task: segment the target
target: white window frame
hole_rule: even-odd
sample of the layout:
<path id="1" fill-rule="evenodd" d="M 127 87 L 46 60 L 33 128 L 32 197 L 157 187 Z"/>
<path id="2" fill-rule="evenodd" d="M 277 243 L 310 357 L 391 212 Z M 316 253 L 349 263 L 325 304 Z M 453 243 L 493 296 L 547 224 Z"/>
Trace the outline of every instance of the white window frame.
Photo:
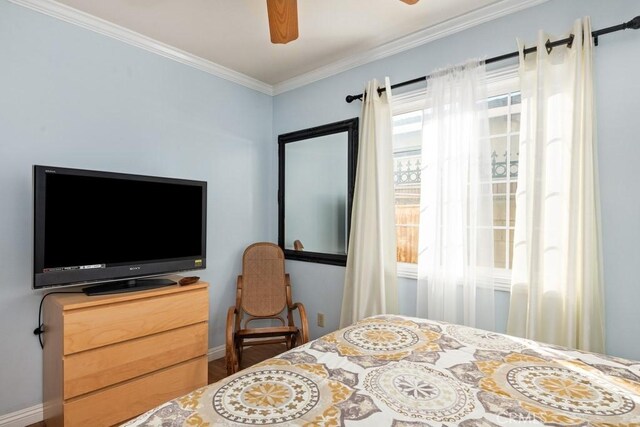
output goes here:
<path id="1" fill-rule="evenodd" d="M 508 66 L 487 73 L 488 86 L 487 97 L 490 98 L 519 90 L 519 83 L 518 70 L 517 66 Z M 397 95 L 393 95 L 391 105 L 392 115 L 396 115 L 425 109 L 426 88 L 424 88 Z M 499 291 L 510 292 L 511 286 L 511 269 L 494 268 L 494 289 Z M 417 279 L 418 273 L 416 264 L 397 262 L 397 276 L 402 278 Z"/>

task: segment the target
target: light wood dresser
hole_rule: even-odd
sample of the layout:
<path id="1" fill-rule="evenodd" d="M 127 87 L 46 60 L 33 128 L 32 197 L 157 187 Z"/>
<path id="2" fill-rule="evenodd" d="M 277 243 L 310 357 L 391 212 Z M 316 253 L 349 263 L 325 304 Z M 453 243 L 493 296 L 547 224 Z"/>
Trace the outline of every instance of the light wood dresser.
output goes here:
<path id="1" fill-rule="evenodd" d="M 108 426 L 126 421 L 166 401 L 182 395 L 207 384 L 208 316 L 208 284 L 203 282 L 182 287 L 174 286 L 146 291 L 100 296 L 87 296 L 80 294 L 55 294 L 46 298 L 44 308 L 44 418 L 47 426 Z"/>

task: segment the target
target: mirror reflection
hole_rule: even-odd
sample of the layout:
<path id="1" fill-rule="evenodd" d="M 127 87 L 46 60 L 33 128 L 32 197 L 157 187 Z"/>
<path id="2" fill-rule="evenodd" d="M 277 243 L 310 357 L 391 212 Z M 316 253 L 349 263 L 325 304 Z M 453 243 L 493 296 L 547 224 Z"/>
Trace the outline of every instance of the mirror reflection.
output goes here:
<path id="1" fill-rule="evenodd" d="M 357 134 L 358 118 L 294 132 L 279 136 L 279 244 L 284 250 L 286 258 L 339 265 L 345 265 L 348 242 L 350 216 L 355 175 L 355 167 L 357 148 Z"/>
<path id="2" fill-rule="evenodd" d="M 348 182 L 348 143 L 347 132 L 312 138 L 286 144 L 285 149 L 286 164 L 285 169 L 286 195 L 288 202 L 285 206 L 285 249 L 298 250 L 335 254 L 346 254 L 346 245 Z"/>

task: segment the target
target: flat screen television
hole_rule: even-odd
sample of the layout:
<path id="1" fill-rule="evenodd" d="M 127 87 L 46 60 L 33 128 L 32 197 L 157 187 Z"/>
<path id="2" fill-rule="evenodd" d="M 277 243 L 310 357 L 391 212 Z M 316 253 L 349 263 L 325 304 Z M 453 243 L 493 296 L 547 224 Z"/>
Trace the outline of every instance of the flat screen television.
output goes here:
<path id="1" fill-rule="evenodd" d="M 206 236 L 207 182 L 199 181 L 35 165 L 34 170 L 34 289 L 106 282 L 110 283 L 83 289 L 87 294 L 121 292 L 163 286 L 175 282 L 151 277 L 178 272 L 206 268 Z"/>

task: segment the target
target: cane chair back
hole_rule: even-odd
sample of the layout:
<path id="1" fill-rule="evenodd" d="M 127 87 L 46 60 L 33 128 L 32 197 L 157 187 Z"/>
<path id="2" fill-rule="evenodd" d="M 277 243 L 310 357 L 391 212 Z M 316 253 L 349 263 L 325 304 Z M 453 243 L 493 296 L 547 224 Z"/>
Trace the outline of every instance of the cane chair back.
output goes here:
<path id="1" fill-rule="evenodd" d="M 303 303 L 292 303 L 290 277 L 285 273 L 284 256 L 282 249 L 273 243 L 262 242 L 250 245 L 244 252 L 242 263 L 242 275 L 238 276 L 236 292 L 236 304 L 228 308 L 227 317 L 226 342 L 226 355 L 227 371 L 230 376 L 240 368 L 243 347 L 247 346 L 280 343 L 286 344 L 287 350 L 308 341 L 308 323 Z M 264 327 L 249 325 L 254 320 L 269 319 L 278 320 L 281 325 Z M 298 311 L 299 327 L 294 322 L 294 311 Z M 286 313 L 286 319 L 282 316 Z"/>
<path id="2" fill-rule="evenodd" d="M 270 243 L 256 243 L 246 249 L 243 256 L 243 276 L 241 308 L 244 312 L 255 318 L 276 316 L 284 310 L 288 303 L 287 298 L 285 275 L 284 256 L 280 247 Z"/>

